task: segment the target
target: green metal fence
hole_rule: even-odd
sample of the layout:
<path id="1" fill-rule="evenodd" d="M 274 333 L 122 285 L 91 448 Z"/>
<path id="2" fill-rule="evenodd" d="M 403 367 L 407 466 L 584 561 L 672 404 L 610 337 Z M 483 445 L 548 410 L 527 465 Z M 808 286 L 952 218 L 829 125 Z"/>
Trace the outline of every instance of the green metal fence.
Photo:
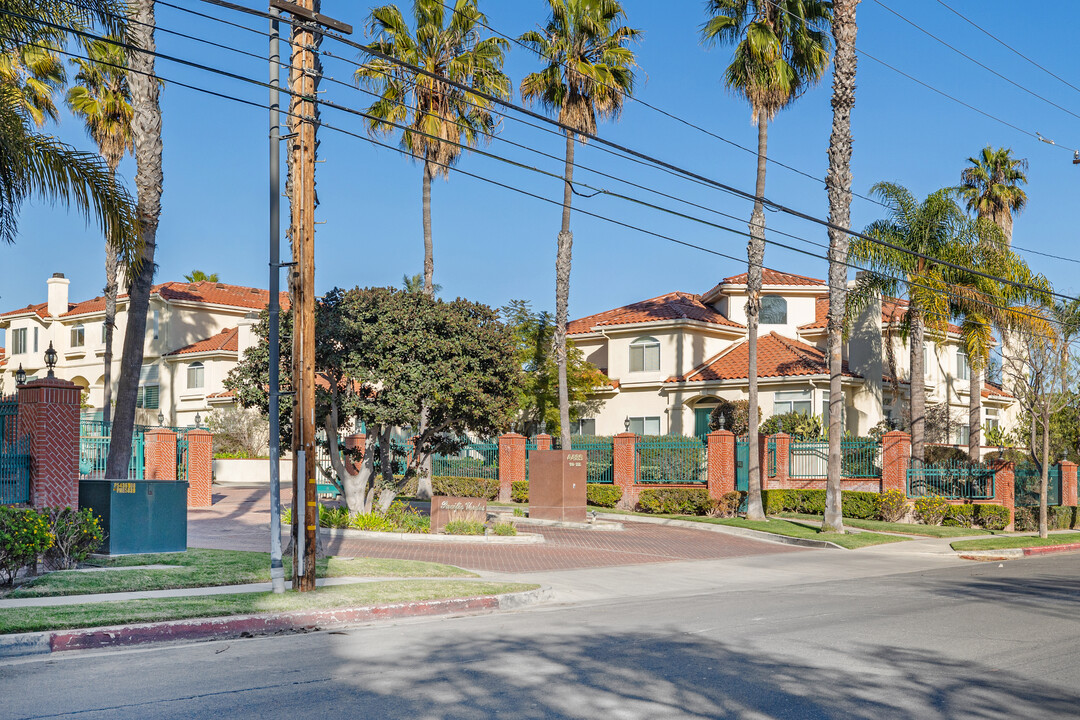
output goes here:
<path id="1" fill-rule="evenodd" d="M 111 424 L 102 421 L 82 420 L 80 426 L 79 470 L 81 478 L 103 478 L 105 474 L 112 429 Z M 139 480 L 144 479 L 145 458 L 145 428 L 137 425 L 133 434 L 131 459 L 129 466 L 128 479 Z"/>
<path id="2" fill-rule="evenodd" d="M 28 504 L 30 500 L 30 455 L 29 438 L 26 437 L 8 442 L 3 440 L 0 435 L 0 505 L 19 504 Z"/>
<path id="3" fill-rule="evenodd" d="M 996 474 L 994 470 L 959 462 L 941 466 L 918 466 L 909 468 L 907 472 L 907 497 L 939 496 L 950 499 L 962 499 L 966 500 L 991 499 L 995 497 L 995 480 Z"/>
<path id="4" fill-rule="evenodd" d="M 873 440 L 859 439 L 842 439 L 841 444 L 841 476 L 847 478 L 881 478 L 881 445 Z M 826 478 L 828 474 L 828 440 L 815 440 L 813 441 L 791 441 L 789 445 L 789 466 L 788 473 L 790 478 Z"/>
<path id="5" fill-rule="evenodd" d="M 1016 506 L 1038 506 L 1040 502 L 1041 473 L 1035 465 L 1030 463 L 1016 466 L 1014 470 L 1014 497 Z M 1048 470 L 1047 506 L 1060 506 L 1062 502 L 1061 471 L 1061 465 L 1052 465 Z"/>
<path id="6" fill-rule="evenodd" d="M 480 479 L 498 479 L 498 469 L 499 455 L 497 442 L 485 441 L 483 442 L 467 442 L 458 453 L 451 455 L 436 454 L 432 455 L 432 475 L 438 477 L 445 476 L 475 478 Z"/>
<path id="7" fill-rule="evenodd" d="M 189 445 L 186 433 L 182 434 L 178 434 L 176 450 L 177 458 L 177 468 L 176 477 L 178 481 L 188 481 L 188 471 Z"/>
<path id="8" fill-rule="evenodd" d="M 707 482 L 707 456 L 705 446 L 695 437 L 666 436 L 641 438 L 637 441 L 635 454 L 636 470 L 635 475 L 640 483 L 673 483 L 686 484 Z"/>
<path id="9" fill-rule="evenodd" d="M 572 436 L 572 449 L 586 451 L 587 483 L 593 483 L 610 484 L 614 482 L 614 463 L 613 440 L 609 438 L 586 436 Z"/>

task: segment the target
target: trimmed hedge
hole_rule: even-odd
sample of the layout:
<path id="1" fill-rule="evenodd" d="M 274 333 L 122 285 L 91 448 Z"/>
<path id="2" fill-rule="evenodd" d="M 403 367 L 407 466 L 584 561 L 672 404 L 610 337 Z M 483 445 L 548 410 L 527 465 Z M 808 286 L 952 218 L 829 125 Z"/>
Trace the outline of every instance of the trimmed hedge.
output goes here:
<path id="1" fill-rule="evenodd" d="M 1053 506 L 1047 508 L 1047 530 L 1066 529 L 1075 528 L 1077 508 L 1072 506 Z M 1015 508 L 1015 531 L 1033 531 L 1038 530 L 1039 507 L 1024 506 Z"/>
<path id="2" fill-rule="evenodd" d="M 977 525 L 988 530 L 1003 530 L 1009 524 L 1009 513 L 1008 508 L 1002 505 L 992 504 L 976 504 L 974 507 L 974 518 Z"/>
<path id="3" fill-rule="evenodd" d="M 432 480 L 433 495 L 468 497 L 480 497 L 495 501 L 498 497 L 499 485 L 498 479 L 484 479 L 448 476 L 436 476 Z"/>
<path id="4" fill-rule="evenodd" d="M 950 505 L 946 512 L 941 524 L 945 526 L 971 528 L 974 522 L 974 506 L 971 504 L 961 504 L 959 505 Z"/>
<path id="5" fill-rule="evenodd" d="M 513 502 L 523 503 L 527 503 L 529 499 L 529 481 L 514 481 L 511 485 L 511 497 Z"/>
<path id="6" fill-rule="evenodd" d="M 786 489 L 763 490 L 762 495 L 764 512 L 768 515 L 784 512 L 791 512 L 807 514 L 824 514 L 826 498 L 826 491 L 813 489 L 806 490 Z M 844 516 L 859 519 L 876 519 L 879 513 L 879 494 L 871 492 L 847 491 L 842 494 L 842 512 Z"/>
<path id="7" fill-rule="evenodd" d="M 609 484 L 588 483 L 586 487 L 587 502 L 590 505 L 607 508 L 614 508 L 622 498 L 623 492 L 621 487 Z"/>
<path id="8" fill-rule="evenodd" d="M 690 488 L 653 488 L 642 490 L 639 495 L 637 509 L 643 512 L 658 514 L 702 515 L 708 514 L 712 510 L 714 502 L 710 497 L 706 489 Z"/>

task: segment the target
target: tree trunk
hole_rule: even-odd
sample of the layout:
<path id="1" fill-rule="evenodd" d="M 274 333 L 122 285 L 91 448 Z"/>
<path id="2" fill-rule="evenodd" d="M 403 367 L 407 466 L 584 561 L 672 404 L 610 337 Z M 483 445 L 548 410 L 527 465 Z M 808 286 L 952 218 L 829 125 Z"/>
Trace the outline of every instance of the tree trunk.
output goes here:
<path id="1" fill-rule="evenodd" d="M 423 292 L 430 297 L 434 295 L 433 270 L 433 247 L 431 221 L 431 182 L 435 170 L 429 159 L 425 158 L 423 173 L 423 188 L 422 207 L 424 242 L 424 277 Z"/>
<path id="2" fill-rule="evenodd" d="M 855 81 L 857 62 L 855 46 L 857 28 L 856 11 L 859 0 L 834 0 L 832 33 L 836 44 L 832 101 L 833 121 L 828 153 L 829 163 L 827 182 L 831 224 L 845 228 L 850 226 L 852 141 L 851 132 L 851 113 L 855 100 Z M 846 233 L 829 228 L 829 277 L 828 346 L 830 385 L 828 470 L 823 532 L 843 532 L 842 499 L 842 450 L 844 398 L 842 384 L 843 352 L 843 325 L 845 314 L 847 286 L 847 262 L 849 239 Z"/>
<path id="3" fill-rule="evenodd" d="M 116 248 L 111 242 L 106 242 L 105 255 L 106 284 L 104 289 L 105 295 L 104 347 L 103 392 L 103 414 L 102 418 L 105 423 L 110 423 L 112 419 L 112 379 L 113 347 L 118 289 L 117 281 L 118 271 L 118 253 Z"/>
<path id="4" fill-rule="evenodd" d="M 920 463 L 925 460 L 925 406 L 926 402 L 924 365 L 925 361 L 923 349 L 924 331 L 921 313 L 912 306 L 909 307 L 910 321 L 909 343 L 910 347 L 910 361 L 909 380 L 912 452 L 912 458 Z"/>
<path id="5" fill-rule="evenodd" d="M 1048 538 L 1048 476 L 1050 460 L 1050 417 L 1049 408 L 1044 405 L 1041 418 L 1042 432 L 1042 440 L 1040 484 L 1039 517 L 1038 529 L 1040 538 Z"/>
<path id="6" fill-rule="evenodd" d="M 969 430 L 968 449 L 969 459 L 973 461 L 979 461 L 981 457 L 981 406 L 982 372 L 969 364 Z"/>
<path id="7" fill-rule="evenodd" d="M 154 32 L 155 20 L 153 0 L 134 0 L 130 4 L 129 38 L 132 44 L 149 52 L 132 51 L 129 58 L 129 83 L 133 107 L 132 130 L 137 168 L 135 180 L 138 198 L 137 209 L 142 247 L 140 257 L 141 265 L 130 283 L 127 322 L 109 453 L 106 468 L 106 477 L 112 479 L 126 479 L 128 474 L 149 303 L 155 266 L 156 234 L 160 214 L 163 178 L 162 163 L 161 116 L 158 79 L 154 75 Z"/>
<path id="8" fill-rule="evenodd" d="M 748 243 L 748 276 L 747 285 L 748 297 L 746 306 L 748 355 L 748 441 L 749 449 L 747 518 L 753 520 L 765 519 L 762 503 L 763 474 L 760 464 L 759 443 L 759 424 L 757 374 L 757 344 L 762 272 L 765 249 L 765 219 L 762 199 L 765 188 L 768 122 L 763 116 L 759 116 L 758 131 L 758 156 L 755 203 L 749 228 L 751 236 Z"/>
<path id="9" fill-rule="evenodd" d="M 568 317 L 568 301 L 570 282 L 573 236 L 570 230 L 570 221 L 576 135 L 572 131 L 566 131 L 566 151 L 564 193 L 564 200 L 561 229 L 558 238 L 556 265 L 556 324 L 553 340 L 554 349 L 558 372 L 558 389 L 561 447 L 566 450 L 571 448 L 568 383 L 567 378 L 567 361 L 566 332 Z"/>

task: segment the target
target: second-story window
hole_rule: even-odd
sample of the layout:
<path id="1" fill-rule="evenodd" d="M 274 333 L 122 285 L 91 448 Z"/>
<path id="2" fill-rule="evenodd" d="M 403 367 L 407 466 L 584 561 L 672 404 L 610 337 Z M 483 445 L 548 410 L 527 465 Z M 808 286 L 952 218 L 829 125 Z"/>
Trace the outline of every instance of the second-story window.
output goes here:
<path id="1" fill-rule="evenodd" d="M 187 387 L 190 389 L 200 389 L 204 387 L 205 377 L 205 369 L 203 363 L 199 362 L 194 362 L 189 365 L 187 371 Z"/>
<path id="2" fill-rule="evenodd" d="M 70 332 L 70 344 L 71 348 L 82 348 L 85 344 L 85 329 L 83 325 L 75 325 Z"/>
<path id="3" fill-rule="evenodd" d="M 152 317 L 152 338 L 155 340 L 159 339 L 160 323 L 160 311 L 154 309 Z"/>
<path id="4" fill-rule="evenodd" d="M 968 356 L 964 349 L 960 348 L 957 352 L 957 378 L 963 380 L 970 380 L 970 368 Z"/>
<path id="5" fill-rule="evenodd" d="M 642 337 L 633 341 L 630 346 L 630 372 L 658 372 L 660 368 L 660 342 L 652 337 Z"/>
<path id="6" fill-rule="evenodd" d="M 11 330 L 11 335 L 12 355 L 28 353 L 27 340 L 27 328 L 17 329 Z"/>
<path id="7" fill-rule="evenodd" d="M 759 316 L 759 322 L 763 325 L 783 325 L 787 323 L 787 305 L 786 301 L 783 297 L 772 295 L 762 297 L 761 302 Z"/>
<path id="8" fill-rule="evenodd" d="M 159 367 L 155 364 L 144 365 L 141 369 L 139 385 L 136 406 L 140 408 L 151 409 L 159 409 Z"/>

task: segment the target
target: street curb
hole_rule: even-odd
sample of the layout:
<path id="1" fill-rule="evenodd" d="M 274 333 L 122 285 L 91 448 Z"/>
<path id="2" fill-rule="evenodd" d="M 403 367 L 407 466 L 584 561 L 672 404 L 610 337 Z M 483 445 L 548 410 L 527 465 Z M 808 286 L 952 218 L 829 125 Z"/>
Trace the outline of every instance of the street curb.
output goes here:
<path id="1" fill-rule="evenodd" d="M 983 561 L 1020 559 L 1025 557 L 1067 552 L 1073 552 L 1080 551 L 1080 542 L 1062 545 L 1042 546 L 1023 548 L 1011 548 L 992 550 L 955 551 L 961 559 Z"/>
<path id="2" fill-rule="evenodd" d="M 745 528 L 664 518 L 657 518 L 633 516 L 628 520 L 627 516 L 605 513 L 599 513 L 596 517 L 604 519 L 618 519 L 624 522 L 639 522 L 715 532 L 775 543 L 818 549 L 829 549 L 846 550 L 839 545 L 826 541 L 786 536 Z"/>
<path id="3" fill-rule="evenodd" d="M 5 635 L 0 635 L 0 659 L 12 659 L 50 654 L 55 652 L 122 647 L 155 643 L 208 641 L 348 628 L 374 622 L 419 617 L 511 611 L 553 599 L 554 591 L 549 585 L 537 589 L 505 594 L 367 606 L 363 607 L 207 618 L 196 618 L 162 622 Z"/>
<path id="4" fill-rule="evenodd" d="M 511 523 L 525 525 L 532 525 L 557 528 L 597 531 L 621 531 L 625 529 L 622 522 L 608 522 L 598 523 L 550 520 L 545 519 L 514 516 L 509 512 L 492 511 L 488 513 L 501 516 Z"/>
<path id="5" fill-rule="evenodd" d="M 484 535 L 453 535 L 414 533 L 396 533 L 372 531 L 364 531 L 352 529 L 336 529 L 320 528 L 320 533 L 325 537 L 333 538 L 432 543 L 496 544 L 537 544 L 545 542 L 545 538 L 538 534 L 521 534 L 514 536 Z"/>

